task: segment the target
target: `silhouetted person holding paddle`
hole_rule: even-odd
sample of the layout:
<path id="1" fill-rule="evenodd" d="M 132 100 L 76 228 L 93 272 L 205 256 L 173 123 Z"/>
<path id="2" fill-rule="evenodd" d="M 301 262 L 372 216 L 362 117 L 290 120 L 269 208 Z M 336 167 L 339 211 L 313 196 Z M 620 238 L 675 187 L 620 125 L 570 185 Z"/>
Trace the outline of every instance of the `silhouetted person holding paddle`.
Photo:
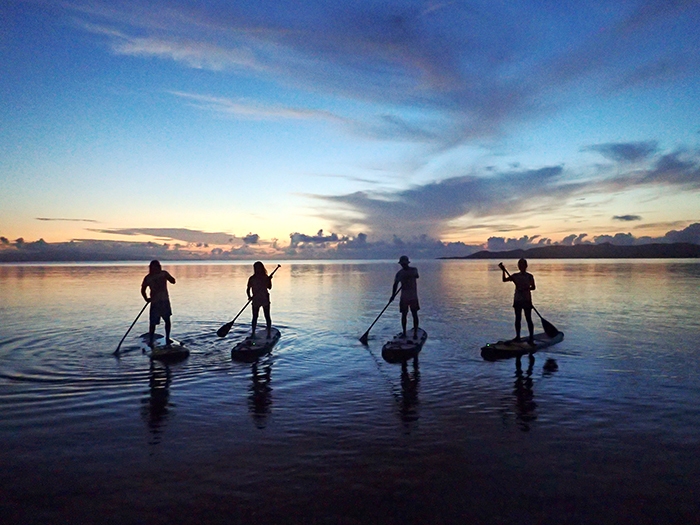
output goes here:
<path id="1" fill-rule="evenodd" d="M 398 262 L 403 268 L 397 272 L 392 290 L 392 301 L 396 294 L 399 283 L 401 287 L 400 307 L 402 328 L 404 337 L 406 336 L 407 320 L 407 315 L 410 308 L 413 319 L 413 338 L 417 339 L 417 331 L 419 326 L 418 311 L 420 308 L 417 293 L 417 280 L 419 277 L 417 269 L 409 266 L 410 262 L 408 256 L 402 255 Z"/>
<path id="2" fill-rule="evenodd" d="M 254 336 L 256 330 L 260 307 L 262 306 L 267 325 L 267 337 L 269 340 L 271 333 L 270 296 L 268 290 L 272 288 L 272 276 L 269 276 L 262 262 L 258 261 L 253 264 L 254 274 L 249 278 L 246 291 L 248 299 L 252 301 L 252 314 L 251 335 Z"/>
<path id="3" fill-rule="evenodd" d="M 143 280 L 141 287 L 141 293 L 145 301 L 150 303 L 149 332 L 149 346 L 153 348 L 153 342 L 156 325 L 160 324 L 160 319 L 163 318 L 166 334 L 166 344 L 170 345 L 171 317 L 172 313 L 167 286 L 168 282 L 175 284 L 176 282 L 175 278 L 166 271 L 162 270 L 161 263 L 157 260 L 152 260 L 149 266 L 149 272 Z M 146 288 L 150 288 L 150 298 L 146 294 Z"/>
<path id="4" fill-rule="evenodd" d="M 522 312 L 524 311 L 529 333 L 528 343 L 534 346 L 534 325 L 532 319 L 532 311 L 533 307 L 532 302 L 531 291 L 536 290 L 535 281 L 533 275 L 527 272 L 527 261 L 522 257 L 518 262 L 519 273 L 508 275 L 506 270 L 502 263 L 499 263 L 499 267 L 502 271 L 502 282 L 512 281 L 515 285 L 515 290 L 513 306 L 515 313 L 515 324 L 516 336 L 515 341 L 520 342 Z"/>

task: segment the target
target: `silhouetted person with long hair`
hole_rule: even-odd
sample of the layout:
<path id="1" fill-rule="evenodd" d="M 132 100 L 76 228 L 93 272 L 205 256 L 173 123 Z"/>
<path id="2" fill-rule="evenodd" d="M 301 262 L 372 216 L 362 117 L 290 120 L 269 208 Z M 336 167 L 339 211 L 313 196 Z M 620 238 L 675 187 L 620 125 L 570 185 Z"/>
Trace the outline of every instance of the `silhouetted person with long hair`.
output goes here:
<path id="1" fill-rule="evenodd" d="M 524 311 L 529 333 L 528 343 L 534 346 L 534 325 L 532 319 L 532 311 L 533 307 L 532 302 L 531 291 L 536 290 L 535 281 L 533 275 L 527 272 L 528 262 L 522 257 L 518 262 L 519 272 L 508 276 L 504 266 L 499 264 L 502 271 L 502 282 L 512 281 L 515 285 L 515 290 L 513 306 L 515 314 L 515 326 L 516 336 L 515 341 L 520 341 L 522 312 Z"/>
<path id="2" fill-rule="evenodd" d="M 398 262 L 403 268 L 397 272 L 392 290 L 392 300 L 395 296 L 400 283 L 401 287 L 400 307 L 403 336 L 406 337 L 407 321 L 407 315 L 410 308 L 413 319 L 413 339 L 417 338 L 417 333 L 419 325 L 418 312 L 420 308 L 417 293 L 417 280 L 419 277 L 417 269 L 409 266 L 410 260 L 406 255 L 402 255 Z"/>
<path id="3" fill-rule="evenodd" d="M 268 275 L 267 271 L 262 262 L 258 261 L 253 264 L 254 273 L 248 280 L 246 292 L 249 300 L 252 300 L 252 312 L 251 335 L 254 336 L 256 330 L 260 307 L 262 306 L 267 325 L 267 338 L 270 338 L 271 333 L 270 296 L 268 290 L 272 288 L 272 277 Z"/>
<path id="4" fill-rule="evenodd" d="M 152 260 L 149 266 L 149 272 L 144 278 L 141 287 L 141 293 L 145 301 L 150 303 L 149 330 L 149 346 L 153 347 L 153 342 L 156 325 L 160 323 L 161 318 L 163 319 L 166 333 L 166 344 L 170 345 L 171 317 L 172 313 L 167 286 L 168 282 L 175 284 L 176 282 L 175 278 L 166 271 L 162 270 L 161 263 L 157 260 Z M 150 298 L 146 293 L 146 288 L 150 288 Z"/>

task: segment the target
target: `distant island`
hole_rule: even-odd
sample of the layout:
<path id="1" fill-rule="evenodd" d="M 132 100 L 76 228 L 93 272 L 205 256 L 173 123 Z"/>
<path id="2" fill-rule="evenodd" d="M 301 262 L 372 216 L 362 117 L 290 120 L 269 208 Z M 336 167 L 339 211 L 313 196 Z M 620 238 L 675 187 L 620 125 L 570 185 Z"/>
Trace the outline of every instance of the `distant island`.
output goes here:
<path id="1" fill-rule="evenodd" d="M 519 249 L 507 251 L 492 252 L 484 250 L 470 255 L 458 257 L 440 257 L 440 259 L 517 259 L 521 258 L 532 259 L 622 259 L 673 258 L 700 258 L 700 245 L 689 243 L 650 244 L 629 246 L 613 245 L 609 243 L 599 244 L 582 244 L 570 246 L 551 245 L 526 249 Z"/>

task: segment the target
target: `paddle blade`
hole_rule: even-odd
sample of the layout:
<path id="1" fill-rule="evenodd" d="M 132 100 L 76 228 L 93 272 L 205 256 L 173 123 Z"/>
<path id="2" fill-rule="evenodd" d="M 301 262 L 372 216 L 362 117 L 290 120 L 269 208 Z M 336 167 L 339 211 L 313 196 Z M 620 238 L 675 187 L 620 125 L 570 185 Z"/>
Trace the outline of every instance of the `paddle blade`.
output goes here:
<path id="1" fill-rule="evenodd" d="M 221 327 L 217 330 L 217 336 L 220 337 L 224 337 L 228 334 L 231 329 L 233 325 L 233 321 L 232 321 L 228 323 L 227 323 Z"/>
<path id="2" fill-rule="evenodd" d="M 541 319 L 542 325 L 544 330 L 547 335 L 551 338 L 555 337 L 559 332 L 559 330 L 552 324 L 546 320 L 542 318 Z"/>
<path id="3" fill-rule="evenodd" d="M 367 332 L 361 336 L 359 340 L 364 346 L 368 345 L 368 333 L 370 332 Z"/>

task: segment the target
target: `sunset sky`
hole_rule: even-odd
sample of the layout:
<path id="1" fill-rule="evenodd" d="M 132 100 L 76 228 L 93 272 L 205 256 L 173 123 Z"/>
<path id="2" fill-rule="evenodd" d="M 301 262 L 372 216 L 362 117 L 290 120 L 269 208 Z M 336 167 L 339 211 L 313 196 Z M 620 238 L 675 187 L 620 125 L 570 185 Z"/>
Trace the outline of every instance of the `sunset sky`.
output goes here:
<path id="1" fill-rule="evenodd" d="M 291 245 L 331 246 L 334 242 L 445 243 L 498 247 L 604 239 L 620 233 L 630 238 L 660 239 L 670 231 L 684 232 L 700 218 L 700 0 L 616 1 L 312 1 L 8 1 L 0 6 L 0 237 L 55 243 L 82 239 L 176 243 L 274 251 Z"/>

